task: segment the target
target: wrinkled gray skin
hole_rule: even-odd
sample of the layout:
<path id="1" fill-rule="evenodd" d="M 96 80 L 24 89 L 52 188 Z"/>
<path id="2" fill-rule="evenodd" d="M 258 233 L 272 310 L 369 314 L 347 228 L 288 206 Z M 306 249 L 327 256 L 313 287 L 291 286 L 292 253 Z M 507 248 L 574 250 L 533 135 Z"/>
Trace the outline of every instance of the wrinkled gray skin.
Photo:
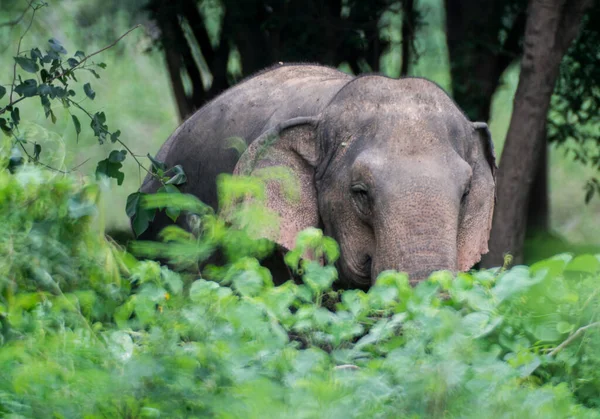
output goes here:
<path id="1" fill-rule="evenodd" d="M 350 76 L 333 69 L 314 65 L 281 65 L 265 71 L 233 87 L 202 108 L 175 131 L 159 152 L 157 158 L 169 165 L 181 164 L 189 177 L 182 189 L 217 208 L 216 178 L 219 173 L 247 174 L 268 166 L 286 166 L 301 182 L 301 199 L 295 202 L 285 198 L 277 183 L 270 183 L 268 206 L 280 214 L 283 228 L 274 240 L 285 249 L 293 248 L 295 235 L 311 225 L 320 228 L 339 243 L 342 252 L 338 265 L 342 285 L 363 288 L 370 286 L 382 271 L 390 269 L 408 272 L 412 281 L 422 280 L 435 270 L 468 270 L 486 252 L 494 204 L 494 154 L 486 124 L 470 122 L 443 90 L 433 83 L 420 78 L 392 79 L 378 75 Z M 236 136 L 244 138 L 249 147 L 240 158 L 235 150 L 224 147 L 224 140 Z M 154 192 L 160 187 L 153 179 L 147 177 L 141 191 Z M 167 221 L 161 215 L 146 236 L 153 236 Z M 273 134 L 279 138 L 273 145 L 263 148 Z"/>

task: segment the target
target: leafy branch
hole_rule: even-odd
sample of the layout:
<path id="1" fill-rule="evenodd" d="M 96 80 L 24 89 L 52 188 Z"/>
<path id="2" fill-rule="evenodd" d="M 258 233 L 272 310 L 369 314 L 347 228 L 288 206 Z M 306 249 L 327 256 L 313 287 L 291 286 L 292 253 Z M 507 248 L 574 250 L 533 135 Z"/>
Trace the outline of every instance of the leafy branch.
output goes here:
<path id="1" fill-rule="evenodd" d="M 89 118 L 91 130 L 101 145 L 108 140 L 121 146 L 123 150 L 112 150 L 107 158 L 97 162 L 96 175 L 104 175 L 117 180 L 118 186 L 123 183 L 125 175 L 121 170 L 126 157 L 129 153 L 137 165 L 161 184 L 160 192 L 179 193 L 177 186 L 186 181 L 186 176 L 180 164 L 171 168 L 147 155 L 153 166 L 147 168 L 120 137 L 121 132 L 109 130 L 104 112 L 91 112 L 81 105 L 81 100 L 74 100 L 78 93 L 70 87 L 72 82 L 79 83 L 77 76 L 80 70 L 87 70 L 97 78 L 101 78 L 95 68 L 106 69 L 105 63 L 93 63 L 92 58 L 113 47 L 141 25 L 132 27 L 108 45 L 90 54 L 78 51 L 68 59 L 66 49 L 54 38 L 49 39 L 44 53 L 39 47 L 25 52 L 21 51 L 22 41 L 30 29 L 39 9 L 46 6 L 46 2 L 34 5 L 34 0 L 28 0 L 28 7 L 19 19 L 20 22 L 25 16 L 28 9 L 33 11 L 27 27 L 19 38 L 16 54 L 14 58 L 8 103 L 0 108 L 0 130 L 14 138 L 12 156 L 9 162 L 9 167 L 12 171 L 24 163 L 23 155 L 31 162 L 45 168 L 59 173 L 66 174 L 80 167 L 83 163 L 69 170 L 55 168 L 40 161 L 42 150 L 41 144 L 33 143 L 33 153 L 26 148 L 28 141 L 17 135 L 21 118 L 18 104 L 28 98 L 39 97 L 46 116 L 55 124 L 57 120 L 51 102 L 60 102 L 70 115 L 78 138 L 83 128 L 77 116 L 70 111 L 75 107 Z M 146 229 L 156 210 L 147 210 L 141 206 L 143 192 L 136 192 L 128 197 L 127 212 L 133 220 L 134 230 L 138 235 Z M 88 100 L 95 100 L 96 94 L 89 82 L 83 85 L 83 92 Z M 18 68 L 37 77 L 24 80 L 18 72 Z M 179 211 L 167 208 L 167 214 L 175 220 L 179 216 Z M 7 89 L 0 84 L 0 101 L 7 93 Z"/>
<path id="2" fill-rule="evenodd" d="M 43 7 L 44 7 L 48 4 L 44 3 L 33 7 L 33 1 L 29 1 L 28 8 L 31 8 L 33 12 L 30 20 L 28 26 L 21 36 L 18 43 L 16 56 L 18 57 L 20 54 L 21 45 L 23 40 L 25 36 L 30 30 L 34 20 L 36 12 Z M 11 85 L 10 102 L 12 102 L 13 98 L 14 88 L 16 77 L 17 60 L 15 58 L 15 62 L 13 65 L 13 81 Z"/>

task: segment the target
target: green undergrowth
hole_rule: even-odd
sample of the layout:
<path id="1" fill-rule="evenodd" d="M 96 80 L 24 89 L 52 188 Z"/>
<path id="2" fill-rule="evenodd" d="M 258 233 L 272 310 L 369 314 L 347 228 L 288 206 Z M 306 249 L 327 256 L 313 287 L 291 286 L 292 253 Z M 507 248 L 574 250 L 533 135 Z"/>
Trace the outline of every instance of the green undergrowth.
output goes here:
<path id="1" fill-rule="evenodd" d="M 0 416 L 16 418 L 93 418 L 192 417 L 245 418 L 453 417 L 528 418 L 600 417 L 600 261 L 597 256 L 560 254 L 532 265 L 457 274 L 439 272 L 413 288 L 402 273 L 384 272 L 370 291 L 331 291 L 337 274 L 333 266 L 300 259 L 308 250 L 332 264 L 339 255 L 336 244 L 316 230 L 306 230 L 298 238 L 298 248 L 285 259 L 291 268 L 302 276 L 303 282 L 274 286 L 271 274 L 259 261 L 272 249 L 268 241 L 251 239 L 241 227 L 262 216 L 256 208 L 246 208 L 228 223 L 185 194 L 169 204 L 198 213 L 195 236 L 171 227 L 161 245 L 137 244 L 138 259 L 104 238 L 99 184 L 56 175 L 26 165 L 12 174 L 2 169 L 0 179 Z M 179 265 L 206 258 L 217 248 L 224 249 L 227 263 L 206 268 L 201 274 L 179 273 L 139 257 L 140 252 L 157 252 L 170 257 Z M 231 177 L 221 182 L 221 193 L 234 201 L 240 187 Z M 162 206 L 159 197 L 145 205 Z"/>

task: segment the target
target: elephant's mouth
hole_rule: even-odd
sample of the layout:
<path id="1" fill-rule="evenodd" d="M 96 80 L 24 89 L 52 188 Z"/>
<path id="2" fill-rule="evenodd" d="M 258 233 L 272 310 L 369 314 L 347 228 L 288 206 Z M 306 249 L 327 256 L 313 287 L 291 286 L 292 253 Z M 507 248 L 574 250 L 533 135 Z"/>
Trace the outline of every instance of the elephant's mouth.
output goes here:
<path id="1" fill-rule="evenodd" d="M 370 255 L 364 255 L 359 262 L 350 267 L 351 274 L 349 279 L 357 285 L 368 286 L 372 285 L 371 284 L 371 277 L 372 259 Z"/>
<path id="2" fill-rule="evenodd" d="M 368 279 L 370 281 L 371 277 L 372 267 L 372 259 L 370 255 L 366 255 L 363 264 L 362 263 L 361 275 Z"/>

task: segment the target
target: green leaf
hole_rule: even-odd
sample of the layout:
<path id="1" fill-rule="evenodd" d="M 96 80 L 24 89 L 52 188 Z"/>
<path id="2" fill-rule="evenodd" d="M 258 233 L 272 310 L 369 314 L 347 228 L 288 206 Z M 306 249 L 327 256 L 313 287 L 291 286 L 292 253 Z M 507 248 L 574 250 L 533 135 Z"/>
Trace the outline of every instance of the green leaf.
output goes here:
<path id="1" fill-rule="evenodd" d="M 585 204 L 589 204 L 589 203 L 593 197 L 595 192 L 595 189 L 593 188 L 587 188 L 584 200 Z"/>
<path id="2" fill-rule="evenodd" d="M 49 63 L 53 63 L 53 67 L 52 71 L 56 71 L 55 64 L 60 58 L 60 57 L 56 52 L 52 51 L 47 51 L 47 54 L 42 58 L 43 62 L 47 64 Z"/>
<path id="3" fill-rule="evenodd" d="M 318 262 L 312 261 L 304 261 L 303 266 L 305 272 L 303 276 L 303 282 L 307 285 L 316 293 L 322 292 L 329 288 L 337 278 L 337 270 L 331 266 L 321 266 Z"/>
<path id="4" fill-rule="evenodd" d="M 167 172 L 172 172 L 175 174 L 165 183 L 168 185 L 180 185 L 186 182 L 187 178 L 181 165 L 176 165 Z"/>
<path id="5" fill-rule="evenodd" d="M 101 68 L 104 69 L 108 66 L 104 63 L 99 63 L 97 64 L 98 66 L 99 67 Z"/>
<path id="6" fill-rule="evenodd" d="M 133 313 L 134 309 L 134 301 L 132 296 L 126 302 L 115 310 L 114 315 L 115 320 L 118 325 L 123 328 L 125 327 L 127 322 Z"/>
<path id="7" fill-rule="evenodd" d="M 97 208 L 95 204 L 92 200 L 86 199 L 86 197 L 81 194 L 79 194 L 69 199 L 68 206 L 69 216 L 74 219 L 78 219 L 85 216 L 91 216 L 97 214 Z"/>
<path id="8" fill-rule="evenodd" d="M 43 83 L 46 83 L 50 77 L 50 75 L 46 69 L 42 69 L 40 73 L 40 76 Z"/>
<path id="9" fill-rule="evenodd" d="M 36 80 L 33 79 L 29 79 L 15 87 L 14 91 L 21 96 L 28 97 L 32 97 L 38 94 L 38 85 Z"/>
<path id="10" fill-rule="evenodd" d="M 67 91 L 65 88 L 58 86 L 51 86 L 52 93 L 51 97 L 64 98 L 67 96 Z"/>
<path id="11" fill-rule="evenodd" d="M 155 173 L 159 170 L 164 171 L 166 170 L 166 164 L 157 160 L 148 153 L 147 156 L 151 162 L 152 166 L 152 172 Z"/>
<path id="12" fill-rule="evenodd" d="M 565 270 L 565 271 L 586 273 L 593 274 L 600 270 L 600 262 L 595 256 L 591 255 L 581 255 L 576 257 L 571 261 L 570 261 Z"/>
<path id="13" fill-rule="evenodd" d="M 34 158 L 36 161 L 39 160 L 40 152 L 41 154 L 42 149 L 41 145 L 36 143 L 34 146 Z"/>
<path id="14" fill-rule="evenodd" d="M 25 57 L 14 57 L 14 59 L 19 66 L 24 70 L 30 73 L 35 73 L 39 70 L 39 66 L 38 65 L 33 59 Z"/>
<path id="15" fill-rule="evenodd" d="M 4 118 L 0 118 L 0 128 L 3 132 L 8 133 L 10 132 L 10 128 L 8 125 L 8 121 Z"/>
<path id="16" fill-rule="evenodd" d="M 91 68 L 87 68 L 88 71 L 92 73 L 95 77 L 96 79 L 100 79 L 100 75 L 93 69 Z"/>
<path id="17" fill-rule="evenodd" d="M 39 60 L 41 64 L 43 61 L 43 55 L 39 49 L 40 48 L 33 48 L 30 53 L 31 58 L 34 62 L 38 60 Z"/>
<path id="18" fill-rule="evenodd" d="M 142 192 L 137 192 L 130 194 L 127 199 L 126 208 L 126 213 L 128 217 L 132 218 L 135 214 L 139 205 L 140 198 L 144 195 Z"/>
<path id="19" fill-rule="evenodd" d="M 69 58 L 67 61 L 67 62 L 71 68 L 76 67 L 79 63 L 79 61 L 73 58 Z"/>
<path id="20" fill-rule="evenodd" d="M 94 132 L 94 134 L 98 139 L 101 145 L 103 143 L 106 137 L 107 127 L 105 123 L 106 119 L 104 112 L 97 112 L 92 118 L 90 125 Z"/>
<path id="21" fill-rule="evenodd" d="M 207 298 L 213 295 L 220 287 L 216 282 L 200 279 L 193 282 L 191 286 L 189 291 L 190 299 L 194 302 L 201 302 Z"/>
<path id="22" fill-rule="evenodd" d="M 75 57 L 79 58 L 81 61 L 86 56 L 84 52 L 80 50 L 79 50 L 75 53 Z"/>
<path id="23" fill-rule="evenodd" d="M 81 132 L 81 125 L 79 119 L 74 115 L 70 115 L 72 116 L 72 120 L 76 131 L 76 140 L 78 143 L 79 136 Z"/>
<path id="24" fill-rule="evenodd" d="M 38 94 L 41 95 L 51 95 L 52 93 L 52 88 L 48 85 L 44 83 L 38 86 Z"/>
<path id="25" fill-rule="evenodd" d="M 535 273 L 531 273 L 527 267 L 517 266 L 506 272 L 498 279 L 492 293 L 498 300 L 498 302 L 502 301 L 516 294 L 518 294 L 528 289 L 542 281 L 546 276 L 547 268 L 538 269 Z"/>
<path id="26" fill-rule="evenodd" d="M 91 99 L 93 101 L 96 95 L 96 94 L 93 90 L 89 82 L 84 85 L 84 91 L 87 97 Z"/>
<path id="27" fill-rule="evenodd" d="M 156 211 L 155 209 L 147 209 L 142 206 L 142 197 L 147 194 L 140 192 L 136 192 L 128 195 L 126 206 L 126 213 L 129 218 L 132 219 L 132 227 L 136 236 L 141 235 L 148 228 L 150 221 L 152 221 L 155 215 Z"/>
<path id="28" fill-rule="evenodd" d="M 127 152 L 126 150 L 122 150 L 118 151 L 119 150 L 112 150 L 108 158 L 111 163 L 119 163 L 125 160 Z"/>
<path id="29" fill-rule="evenodd" d="M 570 333 L 574 328 L 575 327 L 573 324 L 563 321 L 559 321 L 556 326 L 557 331 L 562 334 Z"/>
<path id="30" fill-rule="evenodd" d="M 52 51 L 53 51 L 59 54 L 67 54 L 67 52 L 65 48 L 61 45 L 59 41 L 54 38 L 51 38 L 48 42 Z"/>
<path id="31" fill-rule="evenodd" d="M 6 88 L 0 85 L 0 99 L 1 99 L 5 96 L 7 91 Z"/>
<path id="32" fill-rule="evenodd" d="M 44 109 L 45 113 L 45 117 L 47 118 L 49 117 L 51 112 L 52 112 L 50 100 L 49 101 L 48 96 L 40 96 L 42 106 Z"/>
<path id="33" fill-rule="evenodd" d="M 154 219 L 156 211 L 155 209 L 147 209 L 139 207 L 132 222 L 132 227 L 137 238 L 142 234 L 142 233 L 146 231 L 149 226 L 150 222 Z"/>
<path id="34" fill-rule="evenodd" d="M 117 131 L 111 134 L 110 136 L 111 142 L 115 143 L 116 142 L 117 142 L 120 136 L 121 132 L 122 131 L 118 130 Z"/>
<path id="35" fill-rule="evenodd" d="M 117 181 L 118 185 L 122 185 L 124 178 L 124 173 L 120 171 L 122 164 L 118 162 L 111 162 L 109 158 L 99 161 L 95 172 L 97 176 L 102 174 L 108 177 L 115 178 Z"/>
<path id="36" fill-rule="evenodd" d="M 170 270 L 165 265 L 161 269 L 161 276 L 164 281 L 165 285 L 167 285 L 173 295 L 178 295 L 182 293 L 183 289 L 183 282 L 179 274 Z"/>
<path id="37" fill-rule="evenodd" d="M 130 335 L 124 331 L 113 331 L 110 336 L 110 340 L 108 342 L 109 346 L 108 346 L 114 357 L 123 362 L 127 361 L 133 355 L 134 349 L 134 345 Z"/>
<path id="38" fill-rule="evenodd" d="M 16 107 L 11 110 L 11 117 L 12 121 L 15 126 L 19 124 L 20 122 L 20 113 L 19 108 Z"/>
<path id="39" fill-rule="evenodd" d="M 11 149 L 11 155 L 9 159 L 9 171 L 12 173 L 19 167 L 23 165 L 24 161 L 24 159 L 20 151 L 16 146 Z"/>
<path id="40" fill-rule="evenodd" d="M 159 189 L 157 192 L 158 193 L 180 194 L 181 193 L 177 187 L 173 185 L 167 184 Z M 168 217 L 175 223 L 181 212 L 181 209 L 175 208 L 167 207 L 165 212 Z"/>

